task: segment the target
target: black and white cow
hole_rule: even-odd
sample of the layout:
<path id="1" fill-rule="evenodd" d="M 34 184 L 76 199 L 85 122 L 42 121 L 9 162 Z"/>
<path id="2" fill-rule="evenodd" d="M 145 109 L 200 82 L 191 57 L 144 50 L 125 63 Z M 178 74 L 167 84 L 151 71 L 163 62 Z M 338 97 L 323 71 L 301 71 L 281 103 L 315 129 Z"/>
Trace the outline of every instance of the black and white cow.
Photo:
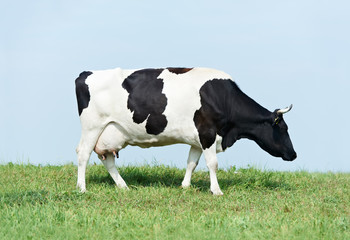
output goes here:
<path id="1" fill-rule="evenodd" d="M 130 144 L 144 148 L 181 143 L 189 144 L 191 146 L 187 163 L 187 170 L 181 186 L 186 187 L 190 186 L 191 176 L 203 152 L 210 175 L 210 188 L 212 193 L 216 195 L 222 195 L 217 179 L 216 173 L 218 165 L 216 154 L 231 146 L 239 139 L 246 138 L 253 140 L 263 149 L 272 155 L 288 161 L 294 160 L 297 156 L 289 136 L 287 125 L 283 119 L 283 114 L 289 111 L 292 106 L 271 112 L 261 106 L 241 91 L 228 74 L 217 70 L 202 68 L 172 68 L 129 70 L 117 68 L 111 70 L 84 72 L 75 80 L 78 107 L 82 128 L 82 136 L 77 150 L 78 160 L 78 178 L 77 185 L 83 193 L 86 189 L 85 180 L 86 167 L 92 151 L 97 153 L 118 187 L 127 188 L 127 185 L 116 169 L 114 156 L 123 148 Z"/>

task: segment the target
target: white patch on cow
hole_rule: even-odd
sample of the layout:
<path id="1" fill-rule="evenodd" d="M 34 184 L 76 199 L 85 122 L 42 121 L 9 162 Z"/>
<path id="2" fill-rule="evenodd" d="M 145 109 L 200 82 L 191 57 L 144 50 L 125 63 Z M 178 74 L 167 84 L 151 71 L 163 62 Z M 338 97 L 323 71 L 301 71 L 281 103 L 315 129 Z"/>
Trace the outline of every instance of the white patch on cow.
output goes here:
<path id="1" fill-rule="evenodd" d="M 183 143 L 191 144 L 200 147 L 199 139 L 197 130 L 195 127 L 193 119 L 195 111 L 200 108 L 200 102 L 199 89 L 204 81 L 198 81 L 195 75 L 190 73 L 195 70 L 193 69 L 185 74 L 175 74 L 168 71 L 163 71 L 159 78 L 162 78 L 164 83 L 163 92 L 167 98 L 167 105 L 163 114 L 167 117 L 168 123 L 163 134 L 176 134 L 176 138 Z"/>

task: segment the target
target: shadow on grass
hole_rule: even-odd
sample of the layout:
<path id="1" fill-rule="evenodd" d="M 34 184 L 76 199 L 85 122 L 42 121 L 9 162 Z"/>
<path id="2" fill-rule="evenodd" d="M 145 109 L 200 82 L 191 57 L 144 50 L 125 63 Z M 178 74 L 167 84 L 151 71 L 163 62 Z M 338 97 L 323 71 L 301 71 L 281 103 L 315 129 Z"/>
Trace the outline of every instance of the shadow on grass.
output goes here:
<path id="1" fill-rule="evenodd" d="M 219 184 L 222 190 L 225 190 L 230 188 L 253 189 L 261 190 L 265 189 L 274 190 L 293 190 L 293 186 L 289 185 L 283 174 L 272 172 L 265 172 L 252 168 L 250 169 L 244 169 L 238 173 L 233 170 L 226 171 L 220 170 L 218 172 L 218 178 Z M 180 188 L 186 170 L 181 170 L 164 166 L 151 167 L 147 166 L 145 167 L 129 167 L 121 168 L 119 171 L 126 183 L 130 187 L 136 187 L 141 186 L 145 187 L 150 186 L 158 186 L 174 188 Z M 209 192 L 210 184 L 209 172 L 204 171 L 193 172 L 191 186 L 201 191 Z M 110 176 L 107 171 L 96 173 L 88 174 L 87 179 L 88 182 L 97 184 L 106 183 L 114 186 L 115 184 L 113 180 Z"/>
<path id="2" fill-rule="evenodd" d="M 164 166 L 156 167 L 129 167 L 118 169 L 118 170 L 128 186 L 155 186 L 157 185 L 169 187 L 180 187 L 185 172 L 177 169 Z M 113 180 L 107 171 L 88 174 L 87 177 L 87 181 L 91 183 L 97 183 L 95 184 L 106 183 L 111 185 L 115 184 Z"/>

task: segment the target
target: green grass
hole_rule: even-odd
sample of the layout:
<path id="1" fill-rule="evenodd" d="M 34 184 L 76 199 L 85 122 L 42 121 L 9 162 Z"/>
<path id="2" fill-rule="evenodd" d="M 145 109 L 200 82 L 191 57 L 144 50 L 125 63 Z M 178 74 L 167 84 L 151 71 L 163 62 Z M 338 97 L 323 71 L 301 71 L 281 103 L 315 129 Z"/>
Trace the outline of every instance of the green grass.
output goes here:
<path id="1" fill-rule="evenodd" d="M 130 191 L 117 189 L 104 167 L 100 165 L 89 166 L 87 172 L 87 193 L 81 194 L 75 189 L 76 179 L 76 166 L 72 165 L 58 166 L 8 165 L 0 165 L 0 239 L 214 239 L 350 239 L 350 174 L 333 173 L 280 172 L 261 171 L 253 168 L 224 171 L 218 171 L 218 177 L 224 196 L 217 197 L 210 194 L 209 187 L 209 173 L 200 171 L 194 173 L 191 188 L 183 190 L 180 186 L 185 170 L 162 166 L 124 167 L 119 170 L 129 186 Z"/>

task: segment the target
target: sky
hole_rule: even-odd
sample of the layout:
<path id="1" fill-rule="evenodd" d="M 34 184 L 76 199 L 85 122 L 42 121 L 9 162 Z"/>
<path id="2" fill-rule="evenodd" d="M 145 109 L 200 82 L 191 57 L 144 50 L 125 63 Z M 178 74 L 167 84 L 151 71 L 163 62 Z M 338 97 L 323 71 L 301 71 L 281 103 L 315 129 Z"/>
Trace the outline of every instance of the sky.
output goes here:
<path id="1" fill-rule="evenodd" d="M 14 0 L 1 2 L 0 31 L 0 163 L 22 163 L 59 165 L 77 162 L 75 150 L 80 138 L 80 123 L 75 95 L 74 81 L 81 71 L 107 69 L 119 67 L 128 69 L 156 67 L 208 67 L 222 70 L 230 74 L 244 92 L 270 111 L 288 106 L 292 103 L 294 107 L 284 118 L 289 127 L 289 133 L 299 158 L 292 162 L 285 162 L 281 159 L 273 157 L 259 148 L 257 144 L 248 140 L 241 140 L 223 153 L 218 154 L 219 168 L 227 169 L 234 165 L 238 168 L 253 166 L 263 169 L 283 171 L 305 170 L 313 172 L 317 171 L 350 172 L 350 113 L 349 109 L 350 97 L 350 2 L 345 0 L 245 1 L 188 1 L 180 0 L 175 2 L 130 0 L 126 1 L 99 0 L 71 1 L 22 1 Z M 145 149 L 130 146 L 122 150 L 116 165 L 162 164 L 185 169 L 189 147 L 185 145 L 170 146 Z M 93 152 L 89 164 L 101 163 Z M 205 160 L 200 159 L 199 169 L 206 169 Z"/>

